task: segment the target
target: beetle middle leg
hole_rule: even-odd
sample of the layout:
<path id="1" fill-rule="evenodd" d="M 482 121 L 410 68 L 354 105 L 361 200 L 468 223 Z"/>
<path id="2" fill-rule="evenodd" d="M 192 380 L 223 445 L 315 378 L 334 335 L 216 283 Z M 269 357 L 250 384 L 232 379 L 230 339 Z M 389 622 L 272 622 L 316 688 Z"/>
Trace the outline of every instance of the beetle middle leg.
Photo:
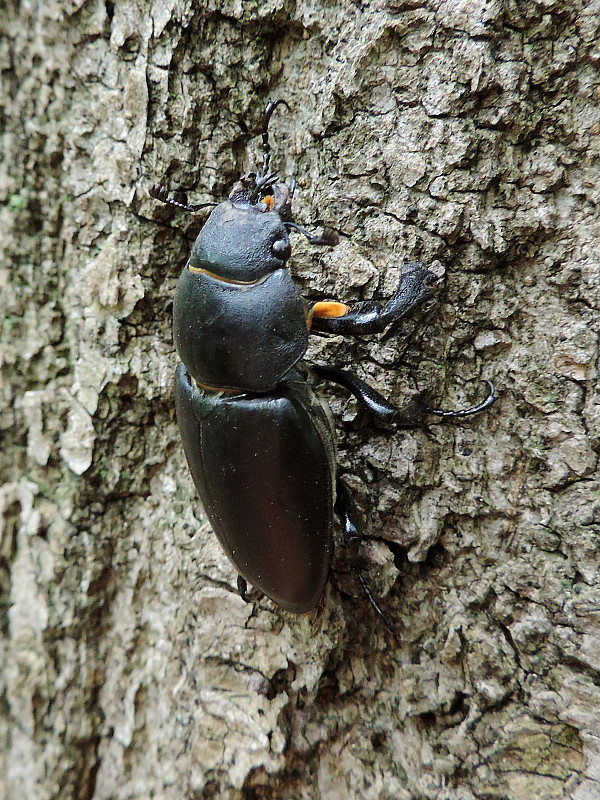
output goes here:
<path id="1" fill-rule="evenodd" d="M 377 419 L 385 423 L 398 425 L 402 427 L 411 427 L 423 423 L 428 415 L 436 416 L 447 419 L 463 418 L 480 412 L 490 407 L 497 398 L 494 387 L 491 381 L 485 381 L 489 388 L 488 396 L 480 403 L 467 409 L 451 410 L 438 409 L 431 407 L 425 403 L 422 394 L 417 394 L 402 408 L 396 407 L 387 400 L 374 388 L 351 372 L 337 368 L 313 365 L 312 369 L 320 377 L 343 386 Z"/>

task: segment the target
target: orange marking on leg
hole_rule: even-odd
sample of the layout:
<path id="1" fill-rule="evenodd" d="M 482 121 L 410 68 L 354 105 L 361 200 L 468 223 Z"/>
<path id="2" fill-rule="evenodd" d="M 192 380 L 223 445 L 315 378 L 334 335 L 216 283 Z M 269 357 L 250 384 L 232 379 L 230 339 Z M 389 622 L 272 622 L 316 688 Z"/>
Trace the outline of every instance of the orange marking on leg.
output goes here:
<path id="1" fill-rule="evenodd" d="M 349 310 L 349 306 L 339 302 L 317 302 L 312 309 L 312 315 L 318 317 L 341 317 L 347 314 Z"/>
<path id="2" fill-rule="evenodd" d="M 345 315 L 350 311 L 350 307 L 345 304 L 333 301 L 325 302 L 321 301 L 314 304 L 307 314 L 307 327 L 310 331 L 311 328 L 313 317 L 341 317 Z"/>

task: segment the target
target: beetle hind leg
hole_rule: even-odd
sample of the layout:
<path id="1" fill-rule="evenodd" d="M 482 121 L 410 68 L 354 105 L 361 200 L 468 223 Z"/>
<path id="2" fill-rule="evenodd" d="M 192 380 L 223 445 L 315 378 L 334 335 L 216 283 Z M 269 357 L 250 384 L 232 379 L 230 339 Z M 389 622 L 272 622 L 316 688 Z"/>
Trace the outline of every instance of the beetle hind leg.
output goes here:
<path id="1" fill-rule="evenodd" d="M 237 585 L 238 593 L 242 600 L 246 603 L 251 603 L 252 599 L 248 595 L 248 585 L 246 580 L 240 575 L 238 575 L 237 580 Z"/>
<path id="2" fill-rule="evenodd" d="M 264 597 L 264 593 L 253 587 L 249 592 L 248 587 L 248 583 L 244 577 L 238 574 L 237 579 L 237 590 L 240 597 L 245 603 L 250 604 L 255 602 Z"/>
<path id="3" fill-rule="evenodd" d="M 363 538 L 360 526 L 357 509 L 351 494 L 346 485 L 338 477 L 336 481 L 336 494 L 335 511 L 341 521 L 344 533 L 350 543 L 359 542 Z M 359 568 L 354 565 L 354 571 L 369 602 L 376 613 L 383 623 L 398 639 L 400 638 L 398 629 L 381 608 L 367 584 Z"/>

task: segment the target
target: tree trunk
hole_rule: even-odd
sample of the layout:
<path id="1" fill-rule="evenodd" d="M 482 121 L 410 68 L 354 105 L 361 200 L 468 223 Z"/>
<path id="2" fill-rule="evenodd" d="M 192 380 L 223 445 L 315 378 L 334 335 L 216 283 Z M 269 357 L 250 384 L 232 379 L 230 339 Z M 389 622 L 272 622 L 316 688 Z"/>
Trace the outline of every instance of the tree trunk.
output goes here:
<path id="1" fill-rule="evenodd" d="M 600 799 L 599 403 L 596 388 L 598 358 L 600 149 L 599 0 L 392 0 L 264 1 L 4 0 L 1 11 L 0 307 L 3 318 L 0 395 L 0 796 L 9 800 L 239 799 Z M 287 99 L 271 121 L 272 168 L 298 179 L 295 220 L 315 232 L 325 223 L 340 231 L 341 244 L 325 253 L 294 234 L 291 268 L 306 298 L 352 300 L 390 297 L 404 263 L 433 264 L 441 279 L 432 296 L 408 321 L 377 337 L 316 339 L 308 359 L 351 368 L 398 404 L 425 389 L 434 405 L 455 408 L 479 402 L 492 378 L 501 399 L 481 416 L 409 430 L 376 429 L 341 389 L 326 389 L 339 434 L 339 464 L 364 516 L 367 541 L 360 550 L 362 575 L 401 634 L 398 640 L 372 612 L 339 534 L 331 580 L 317 611 L 298 618 L 264 598 L 246 605 L 236 592 L 234 571 L 212 535 L 189 476 L 173 414 L 171 310 L 175 284 L 207 212 L 180 214 L 147 196 L 152 182 L 188 192 L 191 202 L 222 201 L 242 172 L 261 165 L 261 117 L 269 97 Z"/>

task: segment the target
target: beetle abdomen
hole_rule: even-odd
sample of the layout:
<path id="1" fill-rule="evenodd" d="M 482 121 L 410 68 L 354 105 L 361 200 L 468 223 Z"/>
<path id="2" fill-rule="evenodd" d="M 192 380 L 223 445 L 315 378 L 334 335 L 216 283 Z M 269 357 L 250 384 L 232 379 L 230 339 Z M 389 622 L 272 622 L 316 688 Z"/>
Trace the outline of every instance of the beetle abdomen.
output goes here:
<path id="1" fill-rule="evenodd" d="M 303 301 L 287 269 L 279 269 L 252 283 L 244 284 L 230 282 L 186 266 L 181 275 L 174 302 L 173 322 L 175 344 L 178 354 L 195 380 L 207 386 L 261 392 L 271 390 L 303 355 L 307 347 L 308 337 Z"/>
<path id="2" fill-rule="evenodd" d="M 187 459 L 195 484 L 213 528 L 227 554 L 240 574 L 285 609 L 297 613 L 309 611 L 317 604 L 326 583 L 332 556 L 335 448 L 329 420 L 307 382 L 284 381 L 272 393 L 258 397 L 226 397 L 200 393 L 182 363 L 177 370 L 175 386 L 177 416 Z"/>

